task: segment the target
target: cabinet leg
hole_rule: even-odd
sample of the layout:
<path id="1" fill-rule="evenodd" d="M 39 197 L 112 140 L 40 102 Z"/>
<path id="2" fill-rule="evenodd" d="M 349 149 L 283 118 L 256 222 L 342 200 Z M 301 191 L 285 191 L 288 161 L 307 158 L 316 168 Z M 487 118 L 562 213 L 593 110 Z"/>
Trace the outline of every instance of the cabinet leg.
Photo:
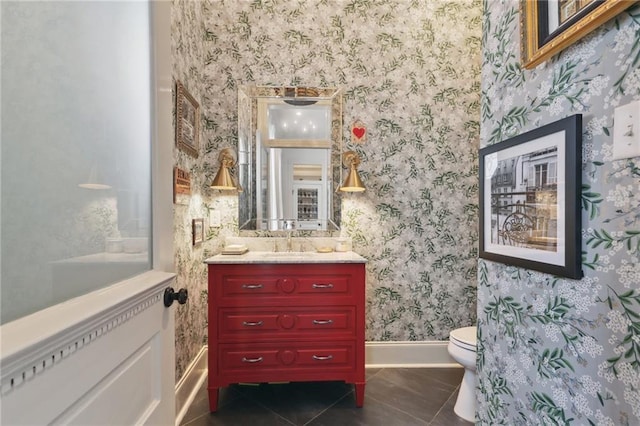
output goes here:
<path id="1" fill-rule="evenodd" d="M 356 406 L 357 407 L 362 407 L 364 402 L 365 388 L 365 383 L 355 383 Z"/>
<path id="2" fill-rule="evenodd" d="M 208 390 L 209 398 L 209 402 L 210 412 L 215 412 L 217 411 L 218 403 L 219 389 L 217 388 L 209 388 Z"/>

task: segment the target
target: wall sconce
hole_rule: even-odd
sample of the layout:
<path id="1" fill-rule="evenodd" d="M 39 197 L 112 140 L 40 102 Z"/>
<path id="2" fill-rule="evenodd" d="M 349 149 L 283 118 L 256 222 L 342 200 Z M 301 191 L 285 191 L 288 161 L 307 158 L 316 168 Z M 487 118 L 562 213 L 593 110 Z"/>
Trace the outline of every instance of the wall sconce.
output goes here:
<path id="1" fill-rule="evenodd" d="M 219 169 L 211 185 L 211 188 L 223 190 L 235 190 L 242 193 L 242 188 L 236 183 L 235 179 L 231 173 L 231 169 L 236 165 L 236 160 L 234 151 L 230 148 L 225 148 L 220 153 L 218 158 L 220 165 Z"/>
<path id="2" fill-rule="evenodd" d="M 357 167 L 360 163 L 360 157 L 353 151 L 347 151 L 342 155 L 343 165 L 350 169 L 349 170 L 347 176 L 343 184 L 339 189 L 340 191 L 347 192 L 362 192 L 366 189 L 363 183 L 358 174 Z"/>

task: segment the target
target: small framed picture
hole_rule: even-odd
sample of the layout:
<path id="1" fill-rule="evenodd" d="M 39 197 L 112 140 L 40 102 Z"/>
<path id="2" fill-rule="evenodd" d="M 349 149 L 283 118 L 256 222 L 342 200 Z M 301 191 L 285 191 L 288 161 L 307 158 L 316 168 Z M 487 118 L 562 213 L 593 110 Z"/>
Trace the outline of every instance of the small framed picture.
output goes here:
<path id="1" fill-rule="evenodd" d="M 183 170 L 177 167 L 174 167 L 173 178 L 173 202 L 175 203 L 188 204 L 188 199 L 180 201 L 181 195 L 189 196 L 191 193 L 191 186 L 190 173 Z"/>
<path id="2" fill-rule="evenodd" d="M 202 243 L 204 240 L 204 218 L 192 219 L 192 245 L 196 245 Z"/>
<path id="3" fill-rule="evenodd" d="M 581 279 L 581 211 L 580 207 L 581 167 L 582 115 L 576 114 L 480 150 L 479 168 L 480 172 L 480 257 L 490 260 L 574 279 Z"/>
<path id="4" fill-rule="evenodd" d="M 198 103 L 182 84 L 180 81 L 176 81 L 176 144 L 179 149 L 194 157 L 198 158 L 199 139 L 200 107 Z"/>

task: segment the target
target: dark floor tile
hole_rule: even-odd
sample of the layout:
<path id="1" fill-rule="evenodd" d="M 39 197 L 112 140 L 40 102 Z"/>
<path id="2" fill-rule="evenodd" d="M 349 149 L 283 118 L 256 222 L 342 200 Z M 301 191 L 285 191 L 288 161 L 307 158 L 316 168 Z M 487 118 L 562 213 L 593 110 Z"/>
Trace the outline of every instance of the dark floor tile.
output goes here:
<path id="1" fill-rule="evenodd" d="M 417 369 L 418 374 L 426 374 L 432 379 L 451 386 L 456 389 L 461 383 L 464 372 L 464 368 L 433 368 L 431 369 Z"/>
<path id="2" fill-rule="evenodd" d="M 365 371 L 365 380 L 369 380 L 372 376 L 373 377 L 381 371 L 382 371 L 382 368 L 366 368 Z"/>
<path id="3" fill-rule="evenodd" d="M 377 375 L 367 382 L 365 390 L 365 406 L 372 405 L 386 404 L 425 422 L 431 421 L 435 416 L 438 411 L 446 402 L 455 388 L 444 388 L 440 386 L 417 386 L 418 383 L 408 379 L 405 373 L 399 375 L 389 374 L 384 374 L 386 371 Z M 407 383 L 411 384 L 414 389 L 407 387 Z"/>
<path id="4" fill-rule="evenodd" d="M 245 397 L 269 409 L 295 424 L 303 425 L 340 399 L 353 391 L 353 385 L 342 382 L 293 382 L 284 384 L 262 384 L 258 386 L 246 386 L 236 385 L 233 389 Z"/>
<path id="5" fill-rule="evenodd" d="M 430 426 L 466 426 L 473 425 L 473 422 L 469 422 L 456 415 L 454 411 L 454 407 L 457 399 L 458 391 L 457 391 L 452 394 L 450 398 L 441 409 L 433 420 L 430 424 Z"/>
<path id="6" fill-rule="evenodd" d="M 463 375 L 464 369 L 376 369 L 366 369 L 365 399 L 363 408 L 355 408 L 355 396 L 352 385 L 339 382 L 291 383 L 254 386 L 234 385 L 220 389 L 219 406 L 217 413 L 209 413 L 207 387 L 204 383 L 182 421 L 181 426 L 221 425 L 278 426 L 329 425 L 404 426 L 432 424 L 436 426 L 466 426 L 470 424 L 456 416 L 453 411 L 457 389 Z"/>
<path id="7" fill-rule="evenodd" d="M 428 425 L 428 423 L 412 416 L 387 404 L 377 402 L 373 403 L 368 403 L 365 398 L 364 406 L 361 408 L 354 407 L 354 399 L 347 396 L 321 414 L 306 425 L 307 426 L 398 426 L 417 426 Z"/>
<path id="8" fill-rule="evenodd" d="M 260 426 L 290 426 L 295 425 L 275 413 L 244 397 L 240 397 L 220 408 L 214 413 L 207 412 L 195 418 L 188 423 L 183 423 L 183 426 L 207 426 L 211 425 L 220 426 L 237 426 L 241 425 Z"/>
<path id="9" fill-rule="evenodd" d="M 420 394 L 424 394 L 436 388 L 442 390 L 453 392 L 459 385 L 462 379 L 464 372 L 463 368 L 441 369 L 437 368 L 429 369 L 403 368 L 395 368 L 391 369 L 384 369 L 374 377 L 378 378 L 382 378 L 410 391 L 412 391 Z"/>
<path id="10" fill-rule="evenodd" d="M 202 385 L 188 410 L 181 422 L 181 425 L 187 424 L 194 419 L 203 415 L 204 414 L 209 413 L 209 401 L 206 380 Z M 219 409 L 241 397 L 236 391 L 230 388 L 223 388 L 219 390 L 218 405 Z"/>

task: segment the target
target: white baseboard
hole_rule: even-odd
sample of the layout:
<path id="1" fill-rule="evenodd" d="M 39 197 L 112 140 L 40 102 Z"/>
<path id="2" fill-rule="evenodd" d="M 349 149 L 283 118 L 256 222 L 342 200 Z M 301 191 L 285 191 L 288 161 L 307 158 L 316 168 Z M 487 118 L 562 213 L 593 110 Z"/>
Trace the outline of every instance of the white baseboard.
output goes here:
<path id="1" fill-rule="evenodd" d="M 449 368 L 462 367 L 449 356 L 447 349 L 448 341 L 426 341 L 419 342 L 404 341 L 400 342 L 365 342 L 365 368 Z M 178 426 L 194 399 L 197 392 L 207 377 L 207 346 L 203 346 L 189 366 L 185 373 L 176 386 L 176 426 Z"/>
<path id="2" fill-rule="evenodd" d="M 411 341 L 402 341 L 398 342 L 365 342 L 365 364 L 366 368 L 441 368 L 462 367 L 452 359 L 447 350 L 448 341 L 423 341 L 419 342 Z"/>
<path id="3" fill-rule="evenodd" d="M 207 356 L 208 350 L 207 346 L 203 346 L 194 359 L 187 368 L 182 377 L 176 385 L 175 392 L 176 416 L 175 425 L 179 426 L 202 384 L 207 378 Z"/>

